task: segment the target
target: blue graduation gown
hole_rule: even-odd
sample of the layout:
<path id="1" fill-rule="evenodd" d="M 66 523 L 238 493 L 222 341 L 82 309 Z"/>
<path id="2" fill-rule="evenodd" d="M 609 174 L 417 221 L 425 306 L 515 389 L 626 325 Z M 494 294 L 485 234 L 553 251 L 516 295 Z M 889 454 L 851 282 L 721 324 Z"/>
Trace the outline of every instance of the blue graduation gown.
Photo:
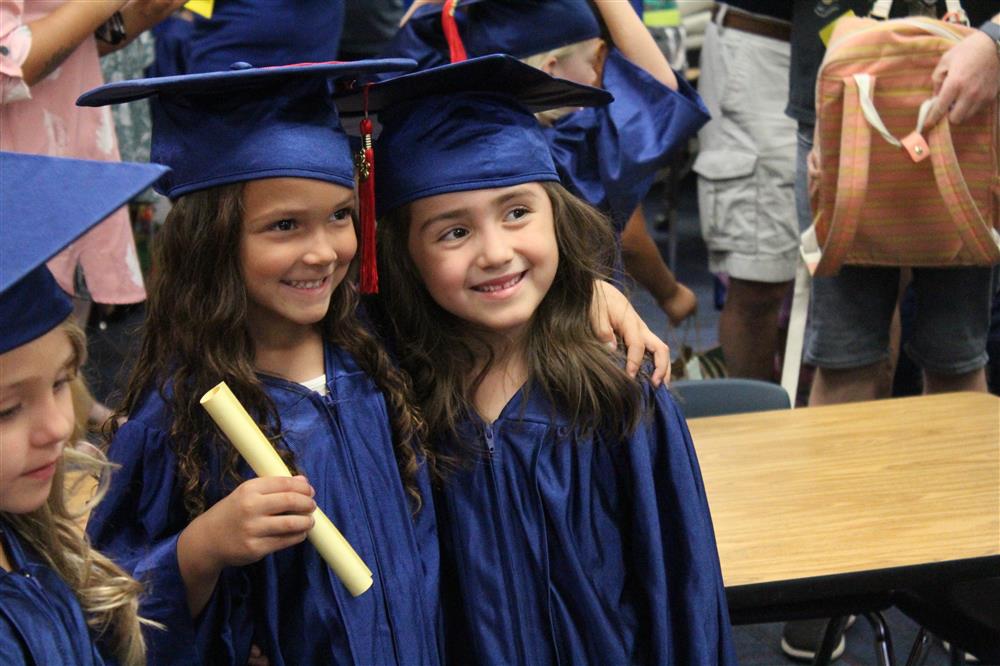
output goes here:
<path id="1" fill-rule="evenodd" d="M 527 399 L 522 391 L 514 396 L 494 424 L 466 423 L 467 442 L 477 443 L 483 457 L 447 479 L 437 503 L 444 572 L 454 569 L 445 614 L 455 663 L 725 665 L 736 664 L 716 545 L 703 483 L 686 423 L 665 388 L 646 390 L 647 416 L 630 438 L 582 438 L 537 390 Z"/>
<path id="2" fill-rule="evenodd" d="M 616 98 L 607 106 L 581 109 L 561 118 L 544 131 L 562 182 L 570 191 L 611 217 L 616 233 L 620 234 L 629 218 L 650 191 L 657 170 L 664 166 L 671 152 L 681 146 L 710 119 L 707 110 L 696 91 L 678 74 L 679 89 L 673 91 L 627 59 L 618 49 L 611 47 L 603 69 L 603 86 Z"/>
<path id="3" fill-rule="evenodd" d="M 15 666 L 23 664 L 72 664 L 82 666 L 95 666 L 118 663 L 100 653 L 89 630 L 82 610 L 73 592 L 60 576 L 41 559 L 28 543 L 23 543 L 13 528 L 0 520 L 0 535 L 12 567 L 10 573 L 0 569 L 0 655 L 5 666 Z"/>
<path id="4" fill-rule="evenodd" d="M 169 417 L 166 405 L 154 390 L 113 439 L 108 456 L 118 465 L 109 492 L 90 519 L 88 530 L 94 543 L 149 586 L 140 612 L 166 625 L 168 632 L 147 631 L 151 663 L 246 664 L 252 641 L 262 648 L 273 666 L 288 664 L 440 664 L 438 549 L 432 500 L 426 472 L 420 478 L 424 507 L 414 518 L 399 475 L 384 400 L 371 380 L 348 354 L 328 344 L 325 351 L 328 395 L 324 397 L 298 384 L 264 376 L 266 390 L 277 406 L 287 446 L 316 491 L 315 500 L 374 573 L 373 587 L 354 599 L 308 541 L 277 552 L 252 565 L 224 569 L 207 608 L 192 622 L 176 558 L 177 537 L 187 523 L 176 476 L 176 458 L 169 443 Z M 214 481 L 209 490 L 210 501 L 217 501 L 225 493 Z M 208 478 L 218 479 L 219 458 L 212 456 Z M 244 464 L 241 473 L 248 478 L 253 474 Z"/>

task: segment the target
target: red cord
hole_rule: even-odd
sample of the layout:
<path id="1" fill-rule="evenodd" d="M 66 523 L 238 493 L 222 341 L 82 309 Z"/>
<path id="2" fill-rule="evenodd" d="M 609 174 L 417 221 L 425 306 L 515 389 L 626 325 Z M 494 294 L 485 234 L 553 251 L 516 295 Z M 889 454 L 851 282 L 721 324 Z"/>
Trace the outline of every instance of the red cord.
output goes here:
<path id="1" fill-rule="evenodd" d="M 468 59 L 466 51 L 461 39 L 455 19 L 455 11 L 458 0 L 445 0 L 441 13 L 442 26 L 444 35 L 449 46 L 450 58 L 452 63 L 464 61 Z"/>

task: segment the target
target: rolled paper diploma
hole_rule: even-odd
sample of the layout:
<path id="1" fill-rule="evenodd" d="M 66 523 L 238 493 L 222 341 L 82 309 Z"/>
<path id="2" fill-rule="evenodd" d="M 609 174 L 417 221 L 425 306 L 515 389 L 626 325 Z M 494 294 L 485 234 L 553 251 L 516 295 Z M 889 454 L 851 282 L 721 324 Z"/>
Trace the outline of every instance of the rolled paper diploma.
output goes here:
<path id="1" fill-rule="evenodd" d="M 258 476 L 291 476 L 290 472 L 271 444 L 226 384 L 221 382 L 202 397 L 200 402 L 227 437 L 245 459 Z M 359 596 L 371 587 L 373 581 L 371 571 L 339 531 L 318 507 L 313 514 L 315 524 L 308 534 L 309 539 L 352 595 Z"/>

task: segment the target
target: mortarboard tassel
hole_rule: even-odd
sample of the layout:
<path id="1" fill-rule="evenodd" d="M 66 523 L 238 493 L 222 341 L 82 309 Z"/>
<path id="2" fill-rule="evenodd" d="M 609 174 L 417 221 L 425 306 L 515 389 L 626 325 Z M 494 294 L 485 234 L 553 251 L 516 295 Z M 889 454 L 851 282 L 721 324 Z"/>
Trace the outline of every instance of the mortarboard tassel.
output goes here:
<path id="1" fill-rule="evenodd" d="M 468 58 L 465 48 L 460 36 L 455 18 L 456 5 L 458 4 L 458 0 L 445 0 L 444 4 L 441 11 L 441 16 L 443 32 L 449 47 L 450 55 L 450 61 L 453 63 L 464 61 Z"/>
<path id="2" fill-rule="evenodd" d="M 364 97 L 365 115 L 360 124 L 362 147 L 356 157 L 359 186 L 359 212 L 361 220 L 361 243 L 362 255 L 360 273 L 360 289 L 362 294 L 371 294 L 378 293 L 378 280 L 376 244 L 375 195 L 375 176 L 374 153 L 372 137 L 372 123 L 367 114 L 368 102 L 367 95 L 370 84 L 365 86 Z"/>

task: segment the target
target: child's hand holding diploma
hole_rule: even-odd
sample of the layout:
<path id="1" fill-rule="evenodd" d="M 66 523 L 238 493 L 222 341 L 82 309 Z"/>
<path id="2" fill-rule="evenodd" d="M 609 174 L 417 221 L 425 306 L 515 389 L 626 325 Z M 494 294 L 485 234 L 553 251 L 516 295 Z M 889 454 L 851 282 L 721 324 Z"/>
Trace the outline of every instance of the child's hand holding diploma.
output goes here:
<path id="1" fill-rule="evenodd" d="M 313 498 L 314 490 L 303 476 L 290 477 L 261 477 L 244 481 L 230 494 L 195 519 L 180 535 L 177 547 L 179 568 L 187 590 L 189 610 L 196 618 L 210 598 L 222 569 L 228 566 L 243 566 L 257 561 L 271 553 L 302 542 L 314 524 L 313 511 L 317 508 Z"/>

